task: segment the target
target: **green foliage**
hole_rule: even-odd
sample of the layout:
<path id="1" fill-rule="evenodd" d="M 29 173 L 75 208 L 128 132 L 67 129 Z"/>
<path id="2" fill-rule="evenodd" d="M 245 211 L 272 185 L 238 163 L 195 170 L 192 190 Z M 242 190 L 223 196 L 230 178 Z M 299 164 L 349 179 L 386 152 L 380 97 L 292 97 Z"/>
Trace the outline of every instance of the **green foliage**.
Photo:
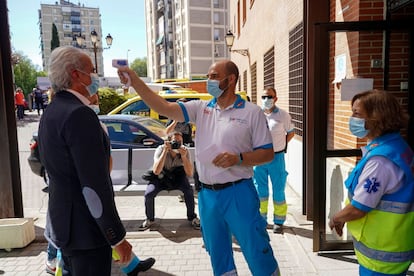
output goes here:
<path id="1" fill-rule="evenodd" d="M 17 62 L 13 67 L 14 74 L 14 78 L 16 87 L 21 87 L 25 95 L 26 96 L 31 93 L 33 89 L 37 83 L 37 76 L 41 76 L 46 74 L 43 72 L 38 72 L 36 66 L 33 65 L 31 60 L 26 56 L 21 53 L 14 53 L 14 55 L 18 57 Z"/>
<path id="2" fill-rule="evenodd" d="M 108 88 L 100 88 L 99 91 L 99 98 L 100 114 L 106 114 L 113 109 L 119 105 L 126 101 L 126 98 L 122 95 L 117 94 L 114 89 Z"/>
<path id="3" fill-rule="evenodd" d="M 134 70 L 137 74 L 138 76 L 143 77 L 147 77 L 147 59 L 145 58 L 138 58 L 134 60 L 130 66 L 132 70 Z"/>
<path id="4" fill-rule="evenodd" d="M 52 32 L 51 47 L 51 51 L 52 51 L 56 48 L 60 46 L 60 42 L 59 40 L 57 28 L 55 24 L 53 22 L 52 27 Z"/>

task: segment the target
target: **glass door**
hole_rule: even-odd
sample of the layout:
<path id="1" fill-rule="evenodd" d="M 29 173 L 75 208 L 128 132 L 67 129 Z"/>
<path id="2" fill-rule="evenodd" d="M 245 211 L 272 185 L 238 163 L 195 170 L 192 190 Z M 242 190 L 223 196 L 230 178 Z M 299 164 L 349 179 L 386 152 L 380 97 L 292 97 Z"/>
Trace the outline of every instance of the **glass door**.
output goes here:
<path id="1" fill-rule="evenodd" d="M 377 89 L 386 90 L 398 97 L 401 103 L 413 117 L 413 93 L 409 93 L 409 80 L 413 70 L 410 66 L 410 55 L 412 58 L 412 22 L 397 21 L 393 22 L 380 21 L 348 22 L 316 24 L 315 29 L 315 76 L 314 95 L 307 95 L 309 142 L 307 148 L 307 167 L 311 172 L 307 185 L 313 185 L 313 195 L 312 200 L 314 225 L 313 234 L 313 250 L 318 251 L 352 250 L 352 238 L 345 228 L 342 238 L 328 228 L 329 218 L 345 206 L 345 201 L 348 195 L 344 182 L 358 161 L 361 155 L 360 147 L 367 144 L 364 139 L 359 139 L 352 135 L 348 128 L 348 121 L 351 114 L 351 99 L 354 94 L 371 89 Z M 407 130 L 403 135 L 409 140 L 413 140 L 412 134 Z"/>

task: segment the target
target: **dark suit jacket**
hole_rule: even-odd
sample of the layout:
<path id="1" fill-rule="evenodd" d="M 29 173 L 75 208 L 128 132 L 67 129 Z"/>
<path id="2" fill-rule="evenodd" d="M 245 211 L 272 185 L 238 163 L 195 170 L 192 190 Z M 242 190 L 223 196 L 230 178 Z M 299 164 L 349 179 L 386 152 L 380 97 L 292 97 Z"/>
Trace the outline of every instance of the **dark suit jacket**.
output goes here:
<path id="1" fill-rule="evenodd" d="M 123 239 L 126 233 L 115 206 L 114 195 L 109 169 L 110 147 L 109 139 L 103 130 L 97 117 L 93 110 L 81 102 L 76 96 L 66 91 L 59 91 L 41 117 L 38 134 L 40 158 L 50 177 L 48 215 L 45 236 L 57 246 L 63 249 L 69 250 L 98 248 L 108 244 L 115 245 Z"/>

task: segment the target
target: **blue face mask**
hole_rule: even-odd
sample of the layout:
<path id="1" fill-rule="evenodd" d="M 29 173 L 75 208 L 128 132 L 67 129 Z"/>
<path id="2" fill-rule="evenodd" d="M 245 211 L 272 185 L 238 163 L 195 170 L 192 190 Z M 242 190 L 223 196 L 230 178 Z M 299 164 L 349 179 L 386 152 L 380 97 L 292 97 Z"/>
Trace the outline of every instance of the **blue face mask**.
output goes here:
<path id="1" fill-rule="evenodd" d="M 97 92 L 99 88 L 99 78 L 98 74 L 94 73 L 89 73 L 89 74 L 83 71 L 79 70 L 78 71 L 80 72 L 89 75 L 91 79 L 91 84 L 89 85 L 85 85 L 85 84 L 81 82 L 82 85 L 84 85 L 88 92 L 90 96 L 92 96 L 97 93 Z"/>
<path id="2" fill-rule="evenodd" d="M 99 88 L 99 77 L 96 73 L 92 73 L 90 74 L 91 80 L 91 84 L 86 87 L 90 95 L 91 96 L 97 93 L 97 92 Z"/>
<path id="3" fill-rule="evenodd" d="M 223 94 L 224 90 L 219 87 L 220 81 L 218 80 L 214 80 L 208 79 L 207 82 L 207 90 L 209 94 L 216 98 L 218 98 Z"/>
<path id="4" fill-rule="evenodd" d="M 349 124 L 349 128 L 352 134 L 359 138 L 363 138 L 367 135 L 369 131 L 365 128 L 365 119 L 361 118 L 354 117 L 350 117 Z"/>

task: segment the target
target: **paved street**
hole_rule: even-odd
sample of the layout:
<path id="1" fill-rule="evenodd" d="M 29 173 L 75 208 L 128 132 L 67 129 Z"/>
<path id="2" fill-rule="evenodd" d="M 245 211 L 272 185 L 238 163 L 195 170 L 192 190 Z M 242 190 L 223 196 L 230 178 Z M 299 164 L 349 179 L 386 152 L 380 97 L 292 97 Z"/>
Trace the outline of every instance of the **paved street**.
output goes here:
<path id="1" fill-rule="evenodd" d="M 116 203 L 121 217 L 127 228 L 129 241 L 133 244 L 135 253 L 142 258 L 155 257 L 157 261 L 151 270 L 139 275 L 212 275 L 209 258 L 204 248 L 200 232 L 193 229 L 185 218 L 185 205 L 178 200 L 177 193 L 173 192 L 169 193 L 163 192 L 156 200 L 156 224 L 151 231 L 138 232 L 137 228 L 144 218 L 144 199 L 142 194 L 124 194 L 116 196 Z M 312 224 L 301 215 L 301 200 L 289 187 L 287 191 L 288 213 L 287 226 L 284 235 L 276 235 L 269 229 L 271 243 L 278 261 L 282 275 L 329 275 L 342 276 L 357 275 L 358 268 L 354 255 L 341 255 L 337 257 L 322 257 L 312 252 Z M 0 275 L 49 275 L 44 272 L 44 263 L 46 256 L 46 243 L 43 237 L 47 204 L 47 194 L 41 191 L 44 187 L 43 180 L 31 172 L 26 160 L 29 155 L 29 145 L 32 132 L 37 130 L 38 122 L 38 116 L 34 112 L 27 115 L 24 122 L 18 122 L 18 130 L 24 210 L 25 217 L 35 217 L 36 235 L 36 240 L 24 249 L 13 249 L 10 253 L 0 249 Z M 235 257 L 239 275 L 247 276 L 251 275 L 238 245 L 234 242 Z M 122 275 L 116 263 L 113 267 L 112 275 Z"/>

